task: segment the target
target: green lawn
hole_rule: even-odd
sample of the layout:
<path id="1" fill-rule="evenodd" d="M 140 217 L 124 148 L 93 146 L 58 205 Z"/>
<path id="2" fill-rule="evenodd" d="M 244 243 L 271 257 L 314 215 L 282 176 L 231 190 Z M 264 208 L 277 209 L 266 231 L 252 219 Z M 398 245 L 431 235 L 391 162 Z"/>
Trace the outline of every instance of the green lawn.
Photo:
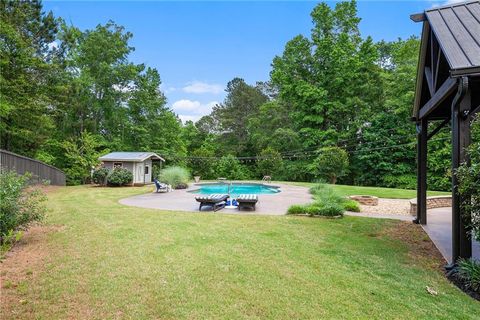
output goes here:
<path id="1" fill-rule="evenodd" d="M 376 196 L 381 198 L 402 199 L 410 199 L 416 197 L 416 190 L 398 189 L 393 188 L 371 187 L 356 186 L 344 185 L 329 185 L 334 189 L 340 194 L 345 196 L 354 195 L 365 195 Z M 315 185 L 315 183 L 301 182 L 281 182 L 300 186 L 311 187 Z M 428 196 L 450 195 L 452 194 L 448 192 L 434 191 L 428 191 Z"/>
<path id="2" fill-rule="evenodd" d="M 152 319 L 244 319 L 317 319 L 322 318 L 391 319 L 474 319 L 478 314 L 479 304 L 449 283 L 440 271 L 427 266 L 429 261 L 413 260 L 406 245 L 385 235 L 385 229 L 397 226 L 400 222 L 390 220 L 349 217 L 333 220 L 286 216 L 243 216 L 207 213 L 167 212 L 121 206 L 117 201 L 124 196 L 146 192 L 147 188 L 118 188 L 66 187 L 49 194 L 49 213 L 46 223 L 65 226 L 59 231 L 48 234 L 48 262 L 22 285 L 1 290 L 22 290 L 19 294 L 23 302 L 16 305 L 14 318 L 23 319 L 34 314 L 37 319 L 78 318 L 100 319 L 111 318 Z M 427 294 L 426 285 L 438 290 L 438 297 Z"/>

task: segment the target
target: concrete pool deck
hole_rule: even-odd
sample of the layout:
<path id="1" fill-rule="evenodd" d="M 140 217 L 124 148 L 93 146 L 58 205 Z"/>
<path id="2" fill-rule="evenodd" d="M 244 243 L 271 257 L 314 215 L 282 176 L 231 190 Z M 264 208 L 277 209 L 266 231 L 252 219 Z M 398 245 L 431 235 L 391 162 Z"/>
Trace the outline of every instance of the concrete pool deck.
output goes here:
<path id="1" fill-rule="evenodd" d="M 255 211 L 251 211 L 225 208 L 214 213 L 227 214 L 246 214 L 269 215 L 284 215 L 289 207 L 294 204 L 305 204 L 313 201 L 312 197 L 309 192 L 309 188 L 305 187 L 283 184 L 272 183 L 271 186 L 279 186 L 281 192 L 274 194 L 258 194 L 259 199 Z M 198 212 L 199 203 L 195 201 L 195 194 L 188 191 L 198 189 L 198 185 L 191 185 L 188 189 L 180 190 L 176 190 L 166 193 L 156 193 L 154 192 L 122 199 L 119 202 L 124 205 L 146 208 L 176 211 Z M 201 212 L 211 212 L 210 208 L 207 208 Z"/>

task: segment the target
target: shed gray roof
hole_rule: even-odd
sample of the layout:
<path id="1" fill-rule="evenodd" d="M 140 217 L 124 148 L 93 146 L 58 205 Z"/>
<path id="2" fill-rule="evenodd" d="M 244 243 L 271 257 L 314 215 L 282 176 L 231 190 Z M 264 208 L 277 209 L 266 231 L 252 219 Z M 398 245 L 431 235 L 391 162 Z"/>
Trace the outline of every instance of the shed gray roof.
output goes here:
<path id="1" fill-rule="evenodd" d="M 474 1 L 468 1 L 430 9 L 425 11 L 424 15 L 413 15 L 412 18 L 415 21 L 427 20 L 429 23 L 449 64 L 452 76 L 472 73 L 472 68 L 479 68 L 476 73 L 480 72 L 480 0 Z"/>
<path id="2" fill-rule="evenodd" d="M 163 158 L 152 152 L 114 152 L 107 154 L 99 158 L 100 161 L 123 161 L 142 162 L 150 158 L 157 159 L 162 161 L 166 161 Z"/>

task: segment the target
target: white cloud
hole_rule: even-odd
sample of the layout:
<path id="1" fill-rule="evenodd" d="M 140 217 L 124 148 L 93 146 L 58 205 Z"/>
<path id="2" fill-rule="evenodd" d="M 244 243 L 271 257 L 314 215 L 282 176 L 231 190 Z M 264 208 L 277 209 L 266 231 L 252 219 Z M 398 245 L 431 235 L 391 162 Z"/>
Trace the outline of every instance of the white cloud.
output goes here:
<path id="1" fill-rule="evenodd" d="M 451 5 L 457 3 L 463 2 L 466 0 L 446 0 L 448 1 L 438 2 L 434 2 L 431 7 L 432 8 L 434 8 L 444 6 Z"/>
<path id="2" fill-rule="evenodd" d="M 448 5 L 457 3 L 466 1 L 464 0 L 448 0 L 444 2 L 444 5 Z"/>
<path id="3" fill-rule="evenodd" d="M 172 104 L 172 109 L 177 112 L 186 112 L 184 111 L 190 112 L 196 114 L 207 114 L 211 112 L 213 107 L 214 106 L 219 103 L 216 101 L 212 101 L 205 104 L 202 104 L 201 102 L 194 100 L 182 99 L 177 101 Z"/>
<path id="4" fill-rule="evenodd" d="M 183 87 L 182 90 L 187 93 L 204 94 L 202 93 L 218 94 L 222 92 L 223 90 L 223 86 L 218 84 L 209 84 L 204 82 L 198 81 L 195 81 L 188 83 L 187 86 Z"/>
<path id="5" fill-rule="evenodd" d="M 178 115 L 178 116 L 182 122 L 182 123 L 186 123 L 187 121 L 191 121 L 195 122 L 199 120 L 202 117 L 199 115 Z"/>
<path id="6" fill-rule="evenodd" d="M 178 114 L 179 118 L 184 122 L 190 120 L 195 122 L 203 116 L 209 114 L 214 106 L 219 103 L 217 101 L 213 101 L 206 103 L 202 103 L 195 100 L 182 99 L 174 102 L 171 106 L 174 112 Z"/>
<path id="7" fill-rule="evenodd" d="M 215 101 L 211 101 L 206 103 L 202 103 L 196 100 L 180 99 L 182 100 L 175 101 L 172 105 L 173 110 L 184 123 L 189 120 L 194 122 L 201 118 L 201 117 L 206 115 L 212 112 L 213 107 L 219 102 Z"/>

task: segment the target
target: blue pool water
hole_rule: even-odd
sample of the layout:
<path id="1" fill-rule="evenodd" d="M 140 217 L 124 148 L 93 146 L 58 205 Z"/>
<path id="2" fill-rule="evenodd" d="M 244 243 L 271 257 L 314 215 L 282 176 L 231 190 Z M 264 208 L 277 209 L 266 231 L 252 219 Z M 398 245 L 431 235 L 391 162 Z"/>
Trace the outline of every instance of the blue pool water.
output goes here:
<path id="1" fill-rule="evenodd" d="M 211 194 L 215 193 L 226 194 L 230 193 L 231 197 L 239 196 L 237 195 L 242 194 L 274 194 L 280 192 L 279 188 L 271 186 L 259 184 L 253 184 L 233 183 L 230 185 L 227 183 L 218 183 L 213 184 L 209 184 L 199 185 L 199 189 L 192 191 L 192 193 L 205 194 Z"/>

